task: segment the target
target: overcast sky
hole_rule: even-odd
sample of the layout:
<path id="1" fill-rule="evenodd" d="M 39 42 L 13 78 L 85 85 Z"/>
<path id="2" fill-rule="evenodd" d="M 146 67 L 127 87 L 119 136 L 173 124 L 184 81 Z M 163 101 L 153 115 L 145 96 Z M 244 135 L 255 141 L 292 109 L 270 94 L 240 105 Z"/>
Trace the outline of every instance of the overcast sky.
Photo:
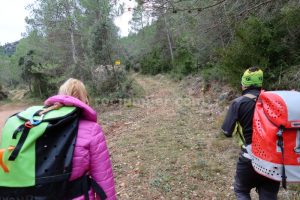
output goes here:
<path id="1" fill-rule="evenodd" d="M 35 1 L 33 0 L 0 0 L 0 45 L 4 45 L 6 43 L 13 42 L 18 40 L 22 38 L 22 34 L 26 31 L 25 27 L 26 25 L 25 21 L 25 17 L 29 15 L 29 12 L 25 9 L 26 5 L 27 5 Z M 135 0 L 120 0 L 126 3 L 125 10 L 126 12 L 120 17 L 116 18 L 115 23 L 121 30 L 120 35 L 124 36 L 128 35 L 128 28 L 129 30 L 128 22 L 131 18 L 132 12 L 128 12 L 128 7 L 133 7 Z"/>
<path id="2" fill-rule="evenodd" d="M 25 32 L 25 18 L 28 14 L 29 13 L 25 10 L 25 6 L 33 1 L 34 0 L 0 0 L 0 44 L 2 45 L 8 42 L 13 42 L 20 39 L 22 37 L 20 33 Z"/>
<path id="3" fill-rule="evenodd" d="M 122 36 L 127 36 L 129 32 L 129 27 L 128 23 L 131 18 L 132 18 L 132 14 L 133 10 L 131 9 L 136 5 L 135 0 L 122 0 L 118 2 L 122 2 L 125 3 L 125 11 L 123 15 L 115 19 L 115 24 L 121 29 L 119 34 Z M 128 8 L 130 8 L 130 11 L 128 11 Z"/>

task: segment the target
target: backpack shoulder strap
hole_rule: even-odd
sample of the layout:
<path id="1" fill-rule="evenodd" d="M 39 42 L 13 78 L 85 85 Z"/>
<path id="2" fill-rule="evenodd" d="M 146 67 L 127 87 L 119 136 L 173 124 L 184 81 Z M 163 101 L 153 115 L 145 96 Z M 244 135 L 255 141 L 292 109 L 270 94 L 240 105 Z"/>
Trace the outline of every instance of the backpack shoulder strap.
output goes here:
<path id="1" fill-rule="evenodd" d="M 255 101 L 256 101 L 257 97 L 256 95 L 250 94 L 249 93 L 244 95 L 243 96 L 251 99 Z"/>

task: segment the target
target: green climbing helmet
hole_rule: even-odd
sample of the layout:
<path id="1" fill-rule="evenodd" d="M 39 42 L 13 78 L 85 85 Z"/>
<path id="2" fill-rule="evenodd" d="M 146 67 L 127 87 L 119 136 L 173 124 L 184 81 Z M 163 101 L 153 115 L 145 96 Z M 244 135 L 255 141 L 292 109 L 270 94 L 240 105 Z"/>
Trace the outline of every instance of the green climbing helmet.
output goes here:
<path id="1" fill-rule="evenodd" d="M 246 87 L 253 86 L 258 87 L 262 87 L 263 79 L 263 71 L 260 69 L 256 67 L 252 67 L 248 69 L 244 72 L 244 73 L 242 77 L 241 84 Z"/>

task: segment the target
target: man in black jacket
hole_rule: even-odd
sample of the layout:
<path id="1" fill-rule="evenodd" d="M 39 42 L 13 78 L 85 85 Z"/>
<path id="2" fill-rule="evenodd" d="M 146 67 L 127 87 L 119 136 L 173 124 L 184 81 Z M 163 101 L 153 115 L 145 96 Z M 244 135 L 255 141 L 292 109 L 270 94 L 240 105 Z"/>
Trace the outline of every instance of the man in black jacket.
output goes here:
<path id="1" fill-rule="evenodd" d="M 251 158 L 247 152 L 245 146 L 252 144 L 252 122 L 255 106 L 256 100 L 260 93 L 262 85 L 263 79 L 263 71 L 256 67 L 252 67 L 247 69 L 243 75 L 241 83 L 242 85 L 242 96 L 235 98 L 229 108 L 228 112 L 222 126 L 222 130 L 226 137 L 231 137 L 234 132 L 237 132 L 242 145 L 242 149 L 237 164 L 234 188 L 235 193 L 238 200 L 251 200 L 250 193 L 251 189 L 255 188 L 259 195 L 259 200 L 277 200 L 277 195 L 279 190 L 280 182 L 274 181 L 263 176 L 257 173 L 253 168 L 251 162 Z"/>

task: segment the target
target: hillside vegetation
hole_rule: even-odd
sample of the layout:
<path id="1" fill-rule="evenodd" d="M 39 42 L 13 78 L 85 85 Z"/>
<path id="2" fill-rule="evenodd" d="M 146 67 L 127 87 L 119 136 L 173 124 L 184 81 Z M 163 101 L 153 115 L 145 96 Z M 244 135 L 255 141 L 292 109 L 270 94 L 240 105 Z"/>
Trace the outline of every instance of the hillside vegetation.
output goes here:
<path id="1" fill-rule="evenodd" d="M 92 0 L 64 1 L 38 0 L 27 8 L 32 14 L 26 18 L 27 26 L 27 33 L 23 39 L 13 44 L 7 44 L 0 48 L 0 84 L 8 88 L 25 87 L 29 90 L 29 96 L 43 98 L 55 93 L 57 86 L 69 77 L 79 78 L 86 83 L 94 96 L 103 98 L 108 97 L 112 99 L 132 97 L 137 94 L 135 82 L 129 79 L 127 71 L 131 70 L 145 74 L 155 75 L 160 73 L 169 74 L 176 80 L 181 79 L 190 74 L 197 74 L 205 79 L 208 84 L 217 81 L 222 84 L 227 83 L 238 89 L 240 77 L 243 71 L 250 66 L 258 66 L 265 71 L 265 89 L 300 89 L 299 81 L 300 43 L 300 6 L 299 1 L 293 0 L 264 1 L 250 0 L 237 1 L 233 0 L 207 0 L 203 1 L 193 0 L 182 1 L 166 0 L 152 0 L 142 1 L 136 0 L 136 7 L 132 8 L 118 1 L 98 1 Z M 129 37 L 121 38 L 118 34 L 118 29 L 113 22 L 116 17 L 128 12 L 133 13 Z"/>
<path id="2" fill-rule="evenodd" d="M 298 1 L 233 1 L 229 0 L 225 1 L 161 1 L 151 0 L 150 2 L 162 5 L 149 10 L 150 3 L 140 3 L 133 19 L 135 27 L 138 31 L 133 31 L 129 37 L 122 39 L 122 43 L 127 52 L 128 62 L 128 67 L 146 74 L 170 73 L 174 78 L 179 79 L 191 73 L 198 73 L 205 77 L 209 82 L 218 80 L 239 88 L 241 73 L 250 66 L 257 66 L 263 69 L 265 73 L 265 81 L 264 88 L 269 89 L 300 89 L 298 81 L 299 75 L 298 71 L 299 67 L 300 49 L 299 43 L 300 37 L 300 5 Z M 149 14 L 156 19 L 149 26 L 144 20 Z"/>
<path id="3" fill-rule="evenodd" d="M 137 6 L 132 8 L 118 0 L 114 1 L 106 0 L 36 0 L 28 8 L 32 14 L 26 18 L 27 32 L 24 38 L 17 42 L 16 49 L 7 53 L 3 47 L 0 48 L 0 93 L 23 101 L 28 99 L 40 101 L 57 92 L 57 87 L 70 77 L 81 79 L 86 85 L 93 99 L 92 103 L 99 113 L 100 123 L 103 125 L 112 158 L 117 190 L 119 199 L 204 199 L 235 199 L 232 186 L 236 161 L 239 149 L 234 140 L 221 137 L 219 130 L 227 106 L 240 90 L 240 79 L 243 71 L 250 66 L 258 66 L 264 70 L 264 88 L 268 90 L 285 89 L 300 90 L 299 74 L 300 58 L 300 4 L 298 0 L 184 0 L 135 0 Z M 129 37 L 120 37 L 113 20 L 122 13 L 133 13 Z M 300 199 L 299 186 L 290 184 L 287 191 L 280 190 L 279 199 Z M 9 106 L 1 106 L 0 114 L 6 114 L 15 105 L 13 101 Z M 257 200 L 257 194 L 253 190 L 253 195 Z"/>

